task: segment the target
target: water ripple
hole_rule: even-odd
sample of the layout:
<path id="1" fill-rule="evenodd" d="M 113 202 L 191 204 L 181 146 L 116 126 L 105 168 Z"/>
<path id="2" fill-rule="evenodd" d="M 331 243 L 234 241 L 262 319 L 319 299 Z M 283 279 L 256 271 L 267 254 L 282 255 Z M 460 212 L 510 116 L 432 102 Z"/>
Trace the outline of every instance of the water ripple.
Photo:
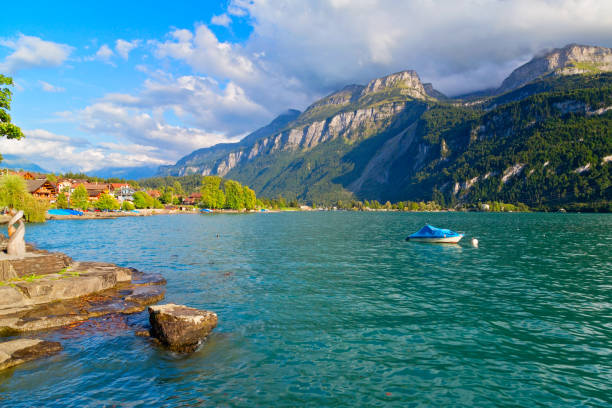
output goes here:
<path id="1" fill-rule="evenodd" d="M 64 251 L 77 259 L 107 261 L 163 273 L 168 280 L 167 300 L 217 311 L 220 326 L 197 352 L 189 356 L 168 353 L 132 333 L 147 320 L 146 314 L 114 318 L 73 329 L 44 334 L 47 338 L 63 341 L 65 352 L 0 374 L 0 406 L 20 407 L 39 406 L 381 406 L 610 406 L 612 402 L 612 284 L 612 219 L 609 215 L 577 214 L 429 214 L 283 213 L 271 214 L 195 216 L 171 216 L 95 221 L 56 221 L 28 229 L 28 238 L 46 248 Z M 426 222 L 455 229 L 480 239 L 480 248 L 409 243 L 402 239 Z"/>

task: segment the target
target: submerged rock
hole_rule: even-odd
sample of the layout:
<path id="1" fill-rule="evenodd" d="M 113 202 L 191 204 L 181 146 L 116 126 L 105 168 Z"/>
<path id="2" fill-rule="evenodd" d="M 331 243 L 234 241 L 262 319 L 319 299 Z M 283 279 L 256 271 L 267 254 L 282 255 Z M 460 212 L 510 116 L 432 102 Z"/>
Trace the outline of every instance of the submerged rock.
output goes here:
<path id="1" fill-rule="evenodd" d="M 15 366 L 33 360 L 55 354 L 62 350 L 61 343 L 45 341 L 38 339 L 29 339 L 24 338 L 0 343 L 0 370 Z"/>
<path id="2" fill-rule="evenodd" d="M 193 352 L 205 337 L 206 338 L 217 325 L 218 318 L 214 312 L 200 310 L 181 305 L 172 304 L 149 306 L 149 319 L 151 326 L 151 335 L 156 338 L 164 345 L 172 350 L 180 352 Z"/>

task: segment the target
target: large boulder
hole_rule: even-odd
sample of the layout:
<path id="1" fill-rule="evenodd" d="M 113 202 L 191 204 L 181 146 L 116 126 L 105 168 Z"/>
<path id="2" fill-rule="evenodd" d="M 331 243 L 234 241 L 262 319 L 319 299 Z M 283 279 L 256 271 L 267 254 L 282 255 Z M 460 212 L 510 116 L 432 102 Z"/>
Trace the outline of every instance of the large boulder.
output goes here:
<path id="1" fill-rule="evenodd" d="M 173 351 L 184 352 L 193 352 L 198 346 L 210 333 L 217 325 L 218 318 L 214 312 L 200 310 L 181 305 L 171 304 L 149 306 L 149 319 L 151 326 L 151 335 L 156 338 L 164 345 Z"/>

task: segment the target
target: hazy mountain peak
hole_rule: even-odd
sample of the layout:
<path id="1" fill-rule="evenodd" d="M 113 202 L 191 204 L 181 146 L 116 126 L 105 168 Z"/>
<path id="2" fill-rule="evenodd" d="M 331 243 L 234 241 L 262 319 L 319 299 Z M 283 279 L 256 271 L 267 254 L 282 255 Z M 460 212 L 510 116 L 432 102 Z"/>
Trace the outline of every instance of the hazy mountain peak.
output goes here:
<path id="1" fill-rule="evenodd" d="M 502 93 L 517 88 L 542 76 L 550 74 L 563 75 L 583 74 L 612 71 L 612 49 L 603 47 L 573 44 L 569 44 L 561 48 L 545 51 L 537 55 L 530 61 L 514 70 L 503 82 L 497 92 Z"/>
<path id="2" fill-rule="evenodd" d="M 432 83 L 424 83 L 423 86 L 425 91 L 427 95 L 433 98 L 441 100 L 448 99 L 446 95 L 439 91 L 434 88 Z"/>

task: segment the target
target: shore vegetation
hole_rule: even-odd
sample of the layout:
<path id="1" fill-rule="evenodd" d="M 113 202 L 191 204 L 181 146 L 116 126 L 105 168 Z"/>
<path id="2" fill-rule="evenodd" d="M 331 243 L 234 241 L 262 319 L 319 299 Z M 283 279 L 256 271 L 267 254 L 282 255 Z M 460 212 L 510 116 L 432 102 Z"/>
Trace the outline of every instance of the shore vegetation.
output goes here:
<path id="1" fill-rule="evenodd" d="M 15 175 L 5 175 L 0 177 L 0 207 L 14 209 L 23 211 L 26 221 L 31 222 L 45 222 L 46 211 L 49 209 L 49 202 L 44 199 L 36 198 L 27 192 L 26 181 L 22 178 Z"/>

